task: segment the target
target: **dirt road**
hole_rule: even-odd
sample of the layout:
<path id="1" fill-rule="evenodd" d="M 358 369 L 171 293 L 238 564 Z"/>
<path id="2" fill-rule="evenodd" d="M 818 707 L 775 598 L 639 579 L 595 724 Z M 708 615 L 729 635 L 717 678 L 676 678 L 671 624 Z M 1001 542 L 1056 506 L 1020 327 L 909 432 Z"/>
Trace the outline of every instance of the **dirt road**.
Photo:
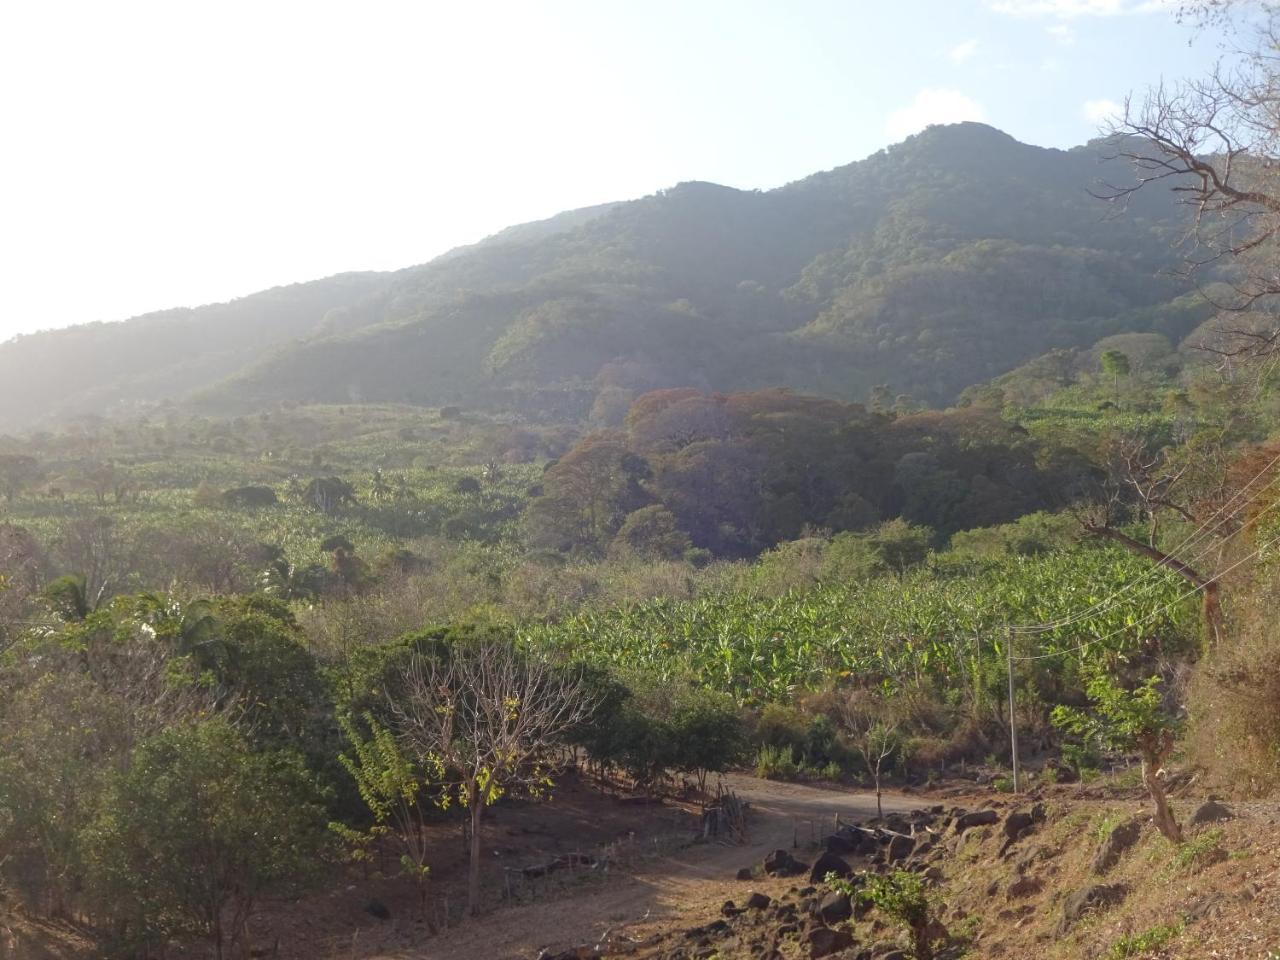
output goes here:
<path id="1" fill-rule="evenodd" d="M 747 885 L 733 879 L 740 868 L 758 863 L 771 849 L 790 848 L 798 832 L 801 845 L 830 831 L 836 813 L 849 820 L 876 815 L 874 795 L 767 781 L 744 775 L 729 775 L 724 784 L 753 806 L 746 846 L 711 845 L 692 848 L 678 856 L 656 858 L 643 864 L 625 876 L 616 876 L 603 885 L 563 899 L 500 910 L 439 937 L 410 953 L 384 954 L 382 960 L 475 960 L 479 958 L 534 958 L 543 947 L 562 949 L 598 941 L 607 933 L 642 938 L 688 917 L 690 925 L 712 918 L 722 902 L 750 888 L 768 890 L 774 885 L 788 886 L 792 881 L 766 881 Z M 884 810 L 905 810 L 920 805 L 917 799 L 885 795 Z"/>

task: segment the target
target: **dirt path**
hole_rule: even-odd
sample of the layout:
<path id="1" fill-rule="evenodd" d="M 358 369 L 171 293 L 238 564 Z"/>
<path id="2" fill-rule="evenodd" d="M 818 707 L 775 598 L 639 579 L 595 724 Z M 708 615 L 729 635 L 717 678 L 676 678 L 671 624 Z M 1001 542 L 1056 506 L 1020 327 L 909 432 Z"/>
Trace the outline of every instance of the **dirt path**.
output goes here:
<path id="1" fill-rule="evenodd" d="M 688 917 L 690 925 L 708 920 L 726 899 L 737 896 L 748 886 L 734 879 L 739 868 L 757 863 L 771 850 L 790 847 L 798 830 L 802 846 L 812 834 L 819 837 L 829 833 L 836 813 L 848 820 L 875 816 L 875 795 L 767 781 L 744 775 L 729 775 L 724 782 L 753 807 L 747 845 L 731 847 L 719 845 L 694 848 L 679 856 L 652 859 L 624 876 L 616 876 L 602 886 L 562 899 L 504 909 L 435 939 L 412 953 L 384 954 L 381 960 L 477 960 L 481 958 L 533 958 L 545 947 L 560 949 L 598 941 L 608 932 L 641 938 Z M 918 799 L 885 795 L 884 810 L 906 810 L 920 805 Z M 788 885 L 793 881 L 764 881 L 751 887 L 768 890 L 773 885 Z"/>

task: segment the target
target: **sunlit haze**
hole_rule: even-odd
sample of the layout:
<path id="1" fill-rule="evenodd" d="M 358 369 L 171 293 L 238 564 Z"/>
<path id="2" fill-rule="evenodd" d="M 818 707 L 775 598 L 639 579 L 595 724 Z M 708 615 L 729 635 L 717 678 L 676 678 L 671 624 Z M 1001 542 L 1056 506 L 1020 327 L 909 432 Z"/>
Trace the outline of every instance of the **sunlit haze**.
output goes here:
<path id="1" fill-rule="evenodd" d="M 1085 141 L 1131 89 L 1205 69 L 1217 50 L 1177 23 L 1167 5 L 1107 0 L 865 2 L 546 2 L 533 3 L 8 3 L 0 15 L 1 245 L 5 301 L 0 336 L 219 300 L 347 270 L 392 269 L 414 264 L 515 223 L 602 201 L 636 197 L 690 178 L 763 189 L 862 157 L 934 122 L 981 119 L 1031 143 L 1065 147 Z"/>

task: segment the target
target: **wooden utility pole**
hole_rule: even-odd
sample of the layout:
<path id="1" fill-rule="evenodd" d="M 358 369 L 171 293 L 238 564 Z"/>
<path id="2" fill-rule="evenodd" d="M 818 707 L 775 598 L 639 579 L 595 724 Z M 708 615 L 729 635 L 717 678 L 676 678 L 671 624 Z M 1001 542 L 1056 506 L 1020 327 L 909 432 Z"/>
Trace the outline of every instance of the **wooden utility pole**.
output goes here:
<path id="1" fill-rule="evenodd" d="M 1015 699 L 1012 644 L 1012 632 L 1006 627 L 1005 643 L 1006 642 L 1008 682 L 1008 689 L 1013 785 L 1014 794 L 1019 792 L 1019 767 L 1018 744 L 1015 708 Z"/>

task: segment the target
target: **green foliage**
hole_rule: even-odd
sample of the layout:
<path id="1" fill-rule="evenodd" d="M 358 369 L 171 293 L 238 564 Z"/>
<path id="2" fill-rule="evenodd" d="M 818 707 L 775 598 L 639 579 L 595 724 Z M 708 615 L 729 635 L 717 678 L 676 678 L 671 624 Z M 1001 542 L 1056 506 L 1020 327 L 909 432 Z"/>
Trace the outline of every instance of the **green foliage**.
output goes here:
<path id="1" fill-rule="evenodd" d="M 1149 955 L 1162 948 L 1181 935 L 1185 928 L 1185 923 L 1177 922 L 1169 924 L 1154 926 L 1142 932 L 1122 936 L 1112 944 L 1105 955 L 1105 960 L 1128 960 Z"/>
<path id="2" fill-rule="evenodd" d="M 779 597 L 755 597 L 739 591 L 711 592 L 689 600 L 659 599 L 609 610 L 586 609 L 555 624 L 526 626 L 521 632 L 533 644 L 550 644 L 591 661 L 668 677 L 687 675 L 708 688 L 730 692 L 743 702 L 787 701 L 796 689 L 822 687 L 834 677 L 876 678 L 894 689 L 926 683 L 954 691 L 974 690 L 975 678 L 995 701 L 1002 696 L 1002 649 L 974 639 L 997 635 L 1005 622 L 1044 622 L 1076 609 L 1104 585 L 1119 585 L 1151 569 L 1145 562 L 1115 548 L 1089 545 L 1041 556 L 1003 558 L 966 569 L 962 574 L 941 576 L 926 567 L 857 584 L 834 584 L 789 592 Z M 1041 650 L 1064 654 L 1053 666 L 1055 676 L 1031 674 L 1029 683 L 1045 682 L 1047 693 L 1059 686 L 1061 677 L 1074 678 L 1093 657 L 1127 655 L 1139 650 L 1145 636 L 1190 637 L 1195 618 L 1190 604 L 1164 609 L 1183 593 L 1181 580 L 1172 573 L 1158 572 L 1137 607 L 1117 608 L 1042 635 Z M 1074 651 L 1090 640 L 1096 645 L 1084 656 Z"/>
<path id="3" fill-rule="evenodd" d="M 1054 724 L 1065 731 L 1114 749 L 1129 751 L 1142 748 L 1144 744 L 1169 735 L 1175 735 L 1182 725 L 1182 719 L 1169 708 L 1160 690 L 1161 678 L 1152 676 L 1131 691 L 1120 686 L 1113 677 L 1103 671 L 1095 670 L 1086 685 L 1092 708 L 1088 712 L 1065 706 L 1057 706 L 1051 715 Z"/>
<path id="4" fill-rule="evenodd" d="M 779 747 L 766 743 L 759 746 L 754 765 L 754 772 L 757 777 L 775 780 L 794 780 L 799 772 L 799 767 L 794 758 L 793 750 L 789 747 Z"/>
<path id="5" fill-rule="evenodd" d="M 161 733 L 138 748 L 128 769 L 112 778 L 96 816 L 86 827 L 87 878 L 103 911 L 119 920 L 127 938 L 137 947 L 162 944 L 174 936 L 195 935 L 210 939 L 220 957 L 225 941 L 235 944 L 256 898 L 294 884 L 314 867 L 324 833 L 317 787 L 298 756 L 287 752 L 256 753 L 242 736 L 222 721 L 210 721 Z"/>
<path id="6" fill-rule="evenodd" d="M 1212 828 L 1202 832 L 1178 846 L 1173 858 L 1172 864 L 1176 870 L 1184 871 L 1207 865 L 1213 857 L 1223 855 L 1220 846 L 1225 834 L 1221 828 Z"/>
<path id="7" fill-rule="evenodd" d="M 421 888 L 431 874 L 423 830 L 432 786 L 444 778 L 445 772 L 441 760 L 430 756 L 414 759 L 407 757 L 391 730 L 369 713 L 362 717 L 367 737 L 350 717 L 340 714 L 339 722 L 349 750 L 339 755 L 339 761 L 354 781 L 372 819 L 372 825 L 366 830 L 352 828 L 340 822 L 330 822 L 330 828 L 348 844 L 354 859 L 369 859 L 369 848 L 389 832 L 402 847 L 401 865 Z"/>
<path id="8" fill-rule="evenodd" d="M 912 949 L 916 960 L 933 960 L 933 943 L 937 938 L 936 907 L 929 895 L 925 879 L 917 873 L 899 870 L 888 874 L 863 873 L 848 881 L 829 874 L 825 881 L 833 887 L 884 913 L 890 918 L 907 929 L 912 941 Z"/>

